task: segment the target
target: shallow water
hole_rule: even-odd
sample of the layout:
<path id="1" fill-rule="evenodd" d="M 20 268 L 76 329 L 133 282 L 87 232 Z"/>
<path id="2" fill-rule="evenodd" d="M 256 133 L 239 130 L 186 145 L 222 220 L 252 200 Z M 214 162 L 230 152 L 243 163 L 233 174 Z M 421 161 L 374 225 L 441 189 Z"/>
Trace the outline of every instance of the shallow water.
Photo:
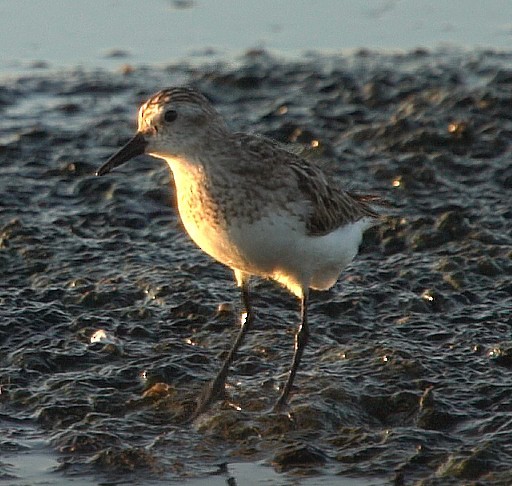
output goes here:
<path id="1" fill-rule="evenodd" d="M 91 0 L 87 2 L 18 0 L 18 2 L 0 1 L 0 73 L 18 71 L 30 66 L 80 66 L 110 68 L 129 62 L 133 64 L 160 63 L 183 58 L 199 60 L 214 53 L 228 58 L 241 51 L 263 48 L 292 55 L 313 49 L 337 51 L 359 48 L 409 50 L 420 46 L 433 49 L 445 45 L 479 48 L 509 49 L 512 38 L 512 3 L 508 0 L 452 0 L 448 2 L 441 0 L 375 0 L 359 2 L 351 0 L 323 0 L 319 3 L 302 0 L 260 0 L 256 2 L 234 2 L 230 0 L 203 1 L 199 0 L 109 0 Z"/>
<path id="2" fill-rule="evenodd" d="M 0 476 L 12 482 L 59 482 L 160 483 L 174 480 L 248 484 L 248 480 L 281 484 L 354 484 L 357 477 L 364 484 L 459 484 L 463 483 L 508 484 L 512 481 L 511 321 L 512 283 L 511 133 L 512 53 L 417 50 L 401 56 L 362 51 L 349 57 L 311 56 L 297 63 L 277 60 L 263 52 L 250 52 L 236 69 L 220 61 L 199 67 L 180 62 L 163 68 L 133 67 L 122 72 L 95 70 L 40 71 L 0 80 L 0 317 L 2 434 Z M 253 285 L 257 322 L 232 370 L 226 399 L 192 425 L 182 425 L 198 394 L 214 373 L 236 333 L 238 295 L 230 272 L 198 251 L 183 232 L 173 206 L 173 188 L 164 163 L 142 156 L 106 178 L 93 177 L 94 170 L 133 134 L 137 104 L 160 87 L 187 83 L 208 94 L 234 129 L 262 132 L 284 142 L 320 143 L 311 155 L 337 173 L 353 191 L 382 193 L 395 207 L 380 228 L 367 232 L 360 255 L 331 292 L 313 294 L 310 309 L 312 337 L 296 381 L 289 416 L 268 413 L 288 370 L 298 316 L 295 299 L 268 281 Z"/>

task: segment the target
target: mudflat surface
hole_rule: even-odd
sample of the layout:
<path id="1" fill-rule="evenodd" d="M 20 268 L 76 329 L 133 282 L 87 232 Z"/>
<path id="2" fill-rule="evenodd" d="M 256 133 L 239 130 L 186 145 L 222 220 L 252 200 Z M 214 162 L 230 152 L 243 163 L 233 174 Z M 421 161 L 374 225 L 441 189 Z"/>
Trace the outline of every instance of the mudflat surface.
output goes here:
<path id="1" fill-rule="evenodd" d="M 236 64 L 217 62 L 199 67 L 180 62 L 164 67 L 127 67 L 121 71 L 35 69 L 27 74 L 0 78 L 0 451 L 0 477 L 14 484 L 164 483 L 172 480 L 214 484 L 257 484 L 265 480 L 280 484 L 459 484 L 473 481 L 503 485 L 512 483 L 512 394 L 511 306 L 512 302 L 512 171 L 510 156 L 512 121 L 512 53 L 481 51 L 416 51 L 394 56 L 365 51 L 346 57 L 311 56 L 290 63 L 254 50 Z M 312 336 L 297 377 L 288 415 L 269 412 L 288 369 L 299 312 L 294 298 L 270 282 L 254 282 L 253 291 L 258 320 L 232 370 L 226 400 L 192 424 L 183 424 L 204 384 L 212 377 L 237 332 L 238 294 L 230 272 L 197 250 L 182 230 L 176 211 L 171 178 L 163 162 L 141 156 L 105 178 L 94 177 L 94 171 L 134 133 L 137 105 L 161 87 L 190 83 L 207 94 L 235 130 L 257 131 L 282 141 L 316 146 L 310 155 L 336 173 L 352 191 L 381 193 L 394 205 L 381 226 L 366 233 L 359 256 L 330 292 L 312 294 L 310 309 Z"/>

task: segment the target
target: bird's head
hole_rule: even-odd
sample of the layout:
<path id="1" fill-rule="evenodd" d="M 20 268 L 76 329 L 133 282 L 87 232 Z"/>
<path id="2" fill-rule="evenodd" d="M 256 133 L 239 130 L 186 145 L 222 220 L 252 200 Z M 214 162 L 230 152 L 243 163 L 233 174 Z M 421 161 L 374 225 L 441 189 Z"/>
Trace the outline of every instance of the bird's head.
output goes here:
<path id="1" fill-rule="evenodd" d="M 138 129 L 136 135 L 104 164 L 95 174 L 104 175 L 136 156 L 144 153 L 160 158 L 169 160 L 193 156 L 197 146 L 207 146 L 212 137 L 221 136 L 226 133 L 227 129 L 221 117 L 215 110 L 206 97 L 193 88 L 181 87 L 162 90 L 151 97 L 140 107 L 138 117 Z"/>

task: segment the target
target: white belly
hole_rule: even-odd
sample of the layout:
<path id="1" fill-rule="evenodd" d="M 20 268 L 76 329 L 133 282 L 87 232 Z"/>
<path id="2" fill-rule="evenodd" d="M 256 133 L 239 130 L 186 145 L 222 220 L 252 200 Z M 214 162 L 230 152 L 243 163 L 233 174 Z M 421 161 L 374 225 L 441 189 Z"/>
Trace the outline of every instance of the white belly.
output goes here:
<path id="1" fill-rule="evenodd" d="M 216 230 L 205 221 L 200 226 L 192 222 L 184 221 L 185 227 L 196 244 L 212 257 L 230 267 L 248 274 L 274 279 L 285 286 L 296 295 L 300 297 L 306 288 L 325 290 L 334 285 L 344 267 L 351 262 L 357 253 L 364 232 L 371 224 L 371 220 L 367 219 L 344 226 L 324 236 L 308 236 L 302 223 L 281 215 L 263 219 L 251 224 L 237 225 L 235 220 L 226 230 Z"/>

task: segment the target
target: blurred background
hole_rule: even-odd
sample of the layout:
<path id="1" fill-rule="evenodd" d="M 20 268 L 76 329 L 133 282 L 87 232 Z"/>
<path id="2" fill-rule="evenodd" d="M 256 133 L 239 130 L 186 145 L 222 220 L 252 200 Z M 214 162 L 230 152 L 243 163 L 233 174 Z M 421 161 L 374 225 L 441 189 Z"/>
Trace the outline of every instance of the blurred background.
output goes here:
<path id="1" fill-rule="evenodd" d="M 325 486 L 512 484 L 512 319 L 512 212 L 509 200 L 512 189 L 512 0 L 503 0 L 27 0 L 0 0 L 0 480 L 14 486 L 117 484 L 216 486 L 255 484 Z M 332 291 L 314 295 L 309 316 L 313 332 L 300 369 L 290 418 L 268 413 L 288 369 L 298 312 L 293 297 L 268 282 L 254 282 L 257 324 L 232 371 L 226 402 L 220 402 L 194 427 L 182 425 L 236 333 L 238 295 L 230 272 L 196 249 L 178 222 L 172 179 L 163 161 L 141 156 L 103 179 L 93 173 L 134 134 L 139 103 L 162 87 L 189 83 L 210 97 L 233 130 L 260 133 L 282 142 L 309 145 L 313 156 L 356 192 L 381 194 L 394 205 L 381 226 L 367 233 L 359 256 Z"/>
<path id="2" fill-rule="evenodd" d="M 263 48 L 291 56 L 313 49 L 335 51 L 361 48 L 407 50 L 422 47 L 431 49 L 443 46 L 471 48 L 482 47 L 509 48 L 512 38 L 512 2 L 505 0 L 375 0 L 364 1 L 328 0 L 317 2 L 306 0 L 269 0 L 249 1 L 221 0 L 91 0 L 17 1 L 1 0 L 0 5 L 0 69 L 11 71 L 35 65 L 53 67 L 74 65 L 99 66 L 127 62 L 136 64 L 169 62 L 181 59 L 216 55 L 225 57 L 248 49 Z"/>

